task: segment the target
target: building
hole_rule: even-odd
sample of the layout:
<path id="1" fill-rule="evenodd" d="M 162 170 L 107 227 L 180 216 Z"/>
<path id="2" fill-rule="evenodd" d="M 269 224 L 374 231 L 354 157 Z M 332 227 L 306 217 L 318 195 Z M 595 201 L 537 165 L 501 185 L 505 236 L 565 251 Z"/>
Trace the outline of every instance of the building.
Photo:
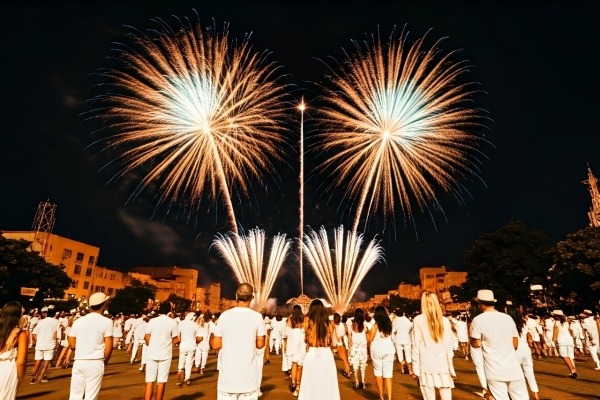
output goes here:
<path id="1" fill-rule="evenodd" d="M 413 300 L 417 300 L 421 298 L 422 288 L 421 290 L 421 285 L 417 285 L 401 282 L 398 288 L 398 296 L 404 298 Z"/>
<path id="2" fill-rule="evenodd" d="M 143 283 L 148 283 L 157 286 L 156 300 L 160 302 L 165 301 L 172 293 L 185 299 L 194 300 L 197 294 L 197 289 L 198 271 L 195 269 L 187 269 L 174 266 L 172 267 L 137 267 L 133 269 L 131 274 L 132 278 L 140 280 Z"/>
<path id="3" fill-rule="evenodd" d="M 47 239 L 44 249 L 40 254 L 48 263 L 62 267 L 67 274 L 73 281 L 70 288 L 66 290 L 67 297 L 82 298 L 88 298 L 94 292 L 94 288 L 98 286 L 94 281 L 97 277 L 96 269 L 98 268 L 96 264 L 99 256 L 100 248 L 92 245 L 87 244 L 51 233 L 47 233 Z M 24 240 L 34 243 L 35 231 L 3 231 L 3 236 L 9 239 Z M 120 286 L 111 286 L 103 286 L 116 288 Z"/>
<path id="4" fill-rule="evenodd" d="M 221 287 L 220 283 L 213 283 L 205 287 L 197 287 L 195 297 L 193 301 L 193 308 L 197 311 L 204 312 L 208 311 L 212 313 L 218 312 L 222 310 L 221 299 Z"/>

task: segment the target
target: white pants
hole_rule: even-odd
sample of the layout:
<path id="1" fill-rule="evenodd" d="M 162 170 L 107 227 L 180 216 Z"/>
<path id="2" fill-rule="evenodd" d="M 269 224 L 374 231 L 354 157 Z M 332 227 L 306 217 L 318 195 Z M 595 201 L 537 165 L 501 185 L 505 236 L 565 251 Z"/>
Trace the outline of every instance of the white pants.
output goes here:
<path id="1" fill-rule="evenodd" d="M 452 388 L 441 388 L 437 389 L 432 387 L 433 388 L 428 388 L 424 386 L 419 386 L 424 400 L 436 400 L 436 390 L 439 391 L 440 397 L 441 400 L 452 400 Z"/>
<path id="2" fill-rule="evenodd" d="M 405 362 L 410 363 L 412 362 L 411 353 L 412 349 L 411 348 L 411 344 L 395 344 L 395 345 L 398 361 L 402 363 L 402 362 L 407 361 Z"/>
<path id="3" fill-rule="evenodd" d="M 202 348 L 198 346 L 195 351 L 195 357 L 194 362 L 196 367 L 199 368 L 204 369 L 206 366 L 209 350 L 208 348 Z"/>
<path id="4" fill-rule="evenodd" d="M 593 360 L 596 364 L 600 363 L 600 360 L 598 356 L 598 345 L 590 345 L 588 348 L 589 353 Z"/>
<path id="5" fill-rule="evenodd" d="M 258 391 L 256 391 L 245 393 L 225 393 L 227 392 L 218 391 L 217 394 L 217 400 L 258 400 L 259 396 L 258 395 Z"/>
<path id="6" fill-rule="evenodd" d="M 495 400 L 529 400 L 529 395 L 526 384 L 524 378 L 523 380 L 513 381 L 497 381 L 487 380 L 488 388 L 494 399 Z"/>
<path id="7" fill-rule="evenodd" d="M 282 340 L 280 335 L 273 335 L 273 334 L 270 336 L 269 351 L 274 347 L 276 354 L 279 354 L 280 351 L 281 341 Z"/>
<path id="8" fill-rule="evenodd" d="M 191 377 L 192 368 L 194 360 L 195 349 L 188 350 L 184 350 L 180 349 L 179 354 L 178 367 L 178 371 L 185 370 L 184 380 L 188 381 Z"/>
<path id="9" fill-rule="evenodd" d="M 142 361 L 142 364 L 145 364 L 144 355 L 144 351 L 146 347 L 145 342 L 144 340 L 134 340 L 131 354 L 130 363 L 133 363 L 136 358 L 139 348 L 142 347 L 142 353 L 141 357 Z"/>
<path id="10" fill-rule="evenodd" d="M 85 397 L 86 400 L 94 400 L 98 399 L 105 366 L 103 360 L 75 360 L 72 368 L 72 372 L 70 388 L 70 395 L 69 400 L 81 400 Z"/>

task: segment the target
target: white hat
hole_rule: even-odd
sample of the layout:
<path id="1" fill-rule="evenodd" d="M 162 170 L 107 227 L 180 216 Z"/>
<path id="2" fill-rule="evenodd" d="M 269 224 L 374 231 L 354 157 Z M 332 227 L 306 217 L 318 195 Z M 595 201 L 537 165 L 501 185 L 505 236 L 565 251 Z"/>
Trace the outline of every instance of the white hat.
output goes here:
<path id="1" fill-rule="evenodd" d="M 46 313 L 48 312 L 48 308 L 47 307 L 43 307 L 41 310 L 42 313 Z"/>
<path id="2" fill-rule="evenodd" d="M 91 306 L 97 306 L 101 304 L 110 299 L 110 297 L 101 292 L 96 292 L 98 293 L 95 293 L 90 296 L 88 304 Z"/>
<path id="3" fill-rule="evenodd" d="M 562 310 L 555 310 L 550 313 L 553 315 L 565 316 L 564 315 L 564 314 Z"/>
<path id="4" fill-rule="evenodd" d="M 584 313 L 588 315 L 592 315 L 593 313 L 592 311 L 588 309 L 584 309 L 583 312 Z"/>
<path id="5" fill-rule="evenodd" d="M 497 301 L 494 297 L 493 291 L 485 289 L 481 289 L 483 290 L 478 290 L 476 299 L 475 300 L 479 301 L 488 302 L 495 302 Z"/>

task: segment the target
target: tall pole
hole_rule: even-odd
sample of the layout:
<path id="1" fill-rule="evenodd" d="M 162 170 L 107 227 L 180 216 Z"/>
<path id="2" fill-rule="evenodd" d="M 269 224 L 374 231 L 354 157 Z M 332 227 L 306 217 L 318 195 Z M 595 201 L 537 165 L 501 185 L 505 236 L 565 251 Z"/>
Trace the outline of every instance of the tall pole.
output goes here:
<path id="1" fill-rule="evenodd" d="M 304 217 L 303 213 L 304 201 L 303 191 L 304 175 L 304 163 L 303 122 L 303 116 L 305 108 L 303 97 L 298 107 L 300 111 L 300 131 L 299 148 L 300 146 L 299 155 L 299 195 L 299 263 L 301 286 L 301 294 L 304 294 L 303 287 L 303 227 L 304 223 L 303 221 Z"/>

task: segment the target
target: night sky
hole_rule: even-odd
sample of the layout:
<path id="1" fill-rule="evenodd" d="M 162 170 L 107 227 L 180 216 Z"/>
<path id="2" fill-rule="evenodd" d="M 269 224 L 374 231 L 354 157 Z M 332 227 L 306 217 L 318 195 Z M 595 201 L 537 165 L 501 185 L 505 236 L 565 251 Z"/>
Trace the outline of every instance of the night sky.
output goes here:
<path id="1" fill-rule="evenodd" d="M 473 65 L 467 77 L 486 93 L 476 97 L 476 107 L 484 110 L 491 119 L 483 133 L 492 144 L 481 147 L 488 158 L 481 167 L 481 181 L 463 181 L 469 193 L 461 203 L 451 196 L 438 197 L 445 213 L 415 213 L 414 225 L 405 223 L 400 215 L 393 221 L 376 218 L 365 231 L 365 238 L 379 237 L 385 250 L 385 262 L 372 269 L 360 287 L 357 299 L 398 287 L 399 281 L 416 281 L 418 267 L 443 265 L 460 271 L 463 254 L 478 236 L 518 219 L 547 233 L 552 244 L 588 224 L 589 193 L 581 181 L 587 178 L 587 164 L 600 176 L 598 108 L 600 34 L 597 29 L 598 6 L 591 3 L 499 2 L 419 2 L 410 6 L 396 2 L 258 2 L 119 2 L 61 3 L 57 7 L 33 2 L 5 5 L 0 17 L 3 91 L 2 112 L 0 230 L 30 230 L 38 202 L 48 199 L 58 205 L 54 233 L 100 247 L 99 265 L 123 271 L 138 265 L 199 267 L 201 283 L 222 281 L 224 296 L 232 296 L 233 275 L 211 246 L 215 233 L 228 230 L 222 206 L 205 203 L 191 219 L 184 210 L 156 211 L 152 192 L 127 201 L 135 186 L 135 176 L 108 183 L 113 174 L 100 168 L 109 161 L 92 146 L 94 127 L 84 117 L 93 95 L 98 93 L 94 72 L 109 65 L 107 59 L 114 42 L 125 42 L 130 26 L 141 30 L 154 27 L 150 20 L 157 17 L 174 24 L 173 16 L 193 18 L 195 8 L 203 25 L 230 23 L 231 37 L 238 38 L 253 31 L 251 42 L 256 51 L 269 50 L 297 88 L 295 95 L 304 95 L 309 107 L 306 117 L 307 141 L 315 130 L 310 111 L 311 101 L 317 96 L 309 82 L 320 82 L 327 71 L 317 59 L 341 56 L 341 48 L 351 48 L 350 41 L 378 31 L 386 38 L 394 26 L 409 30 L 409 42 L 427 33 L 429 45 L 444 36 L 443 51 L 461 49 L 460 57 Z M 292 153 L 287 165 L 280 165 L 277 178 L 265 187 L 256 184 L 251 198 L 234 197 L 238 223 L 246 230 L 258 225 L 270 235 L 282 232 L 293 238 L 297 233 L 297 164 Z M 308 158 L 304 223 L 312 228 L 352 223 L 339 208 L 339 196 L 319 190 L 319 179 L 310 173 L 316 162 Z M 297 259 L 291 255 L 273 292 L 281 301 L 299 294 Z M 322 296 L 319 284 L 305 263 L 305 290 L 309 296 Z M 297 126 L 288 135 L 297 135 Z"/>

